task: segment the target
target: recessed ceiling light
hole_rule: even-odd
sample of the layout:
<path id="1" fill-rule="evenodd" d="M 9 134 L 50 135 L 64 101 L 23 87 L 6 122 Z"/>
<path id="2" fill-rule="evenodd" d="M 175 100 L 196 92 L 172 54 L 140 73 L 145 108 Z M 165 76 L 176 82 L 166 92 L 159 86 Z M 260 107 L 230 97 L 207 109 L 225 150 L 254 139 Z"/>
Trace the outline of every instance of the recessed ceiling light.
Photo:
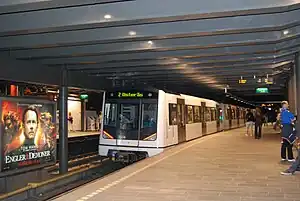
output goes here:
<path id="1" fill-rule="evenodd" d="M 130 31 L 129 34 L 131 36 L 135 36 L 136 34 L 136 32 L 134 31 Z"/>
<path id="2" fill-rule="evenodd" d="M 152 41 L 148 41 L 148 44 L 151 45 L 154 43 Z"/>
<path id="3" fill-rule="evenodd" d="M 111 15 L 107 14 L 103 16 L 105 17 L 103 18 L 107 19 L 111 19 L 113 17 Z"/>
<path id="4" fill-rule="evenodd" d="M 285 35 L 289 34 L 289 30 L 284 30 L 283 33 Z"/>

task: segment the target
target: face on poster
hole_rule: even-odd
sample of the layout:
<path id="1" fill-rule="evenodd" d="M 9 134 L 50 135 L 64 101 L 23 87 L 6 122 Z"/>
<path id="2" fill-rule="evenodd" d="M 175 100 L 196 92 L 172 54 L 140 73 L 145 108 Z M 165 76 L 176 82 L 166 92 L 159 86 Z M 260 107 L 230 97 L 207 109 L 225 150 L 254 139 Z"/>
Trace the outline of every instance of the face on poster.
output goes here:
<path id="1" fill-rule="evenodd" d="M 54 105 L 52 104 L 36 103 L 32 104 L 19 101 L 10 101 L 2 100 L 2 117 L 1 121 L 2 125 L 1 137 L 3 150 L 2 151 L 2 171 L 16 169 L 49 162 L 55 162 L 56 150 L 56 131 L 53 117 Z"/>

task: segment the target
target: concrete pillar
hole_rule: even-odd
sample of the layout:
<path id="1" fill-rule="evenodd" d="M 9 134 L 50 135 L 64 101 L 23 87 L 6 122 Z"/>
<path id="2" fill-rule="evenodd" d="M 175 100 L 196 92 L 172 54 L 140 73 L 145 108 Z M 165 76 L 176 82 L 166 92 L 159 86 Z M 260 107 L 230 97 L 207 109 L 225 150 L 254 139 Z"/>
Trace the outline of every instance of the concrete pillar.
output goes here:
<path id="1" fill-rule="evenodd" d="M 66 68 L 63 68 L 61 74 L 61 83 L 59 93 L 59 102 L 60 106 L 59 117 L 59 149 L 60 153 L 59 170 L 60 174 L 63 174 L 68 172 L 68 119 L 67 121 L 68 115 L 68 90 L 67 81 L 68 77 L 67 75 L 68 73 Z"/>
<path id="2" fill-rule="evenodd" d="M 86 129 L 86 100 L 81 100 L 81 131 L 85 131 Z"/>
<path id="3" fill-rule="evenodd" d="M 297 105 L 297 83 L 296 68 L 296 64 L 294 64 L 293 69 L 293 78 L 292 76 L 293 82 L 293 91 L 294 97 L 293 95 L 294 99 L 294 114 L 298 115 L 296 114 L 298 114 L 297 111 L 298 106 Z"/>
<path id="4" fill-rule="evenodd" d="M 294 114 L 296 113 L 296 109 L 295 105 L 296 107 L 295 92 L 295 80 L 294 78 L 296 77 L 294 73 L 290 78 L 289 82 L 288 83 L 288 100 L 289 104 L 290 108 L 289 106 L 290 111 L 294 113 Z"/>

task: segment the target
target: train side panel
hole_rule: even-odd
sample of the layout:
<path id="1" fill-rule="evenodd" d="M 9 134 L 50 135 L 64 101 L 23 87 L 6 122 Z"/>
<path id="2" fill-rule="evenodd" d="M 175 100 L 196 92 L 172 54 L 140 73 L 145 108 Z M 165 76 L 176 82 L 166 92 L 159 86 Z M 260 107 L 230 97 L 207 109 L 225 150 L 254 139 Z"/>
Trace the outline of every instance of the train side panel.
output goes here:
<path id="1" fill-rule="evenodd" d="M 193 121 L 192 123 L 186 122 L 186 140 L 188 141 L 202 136 L 203 135 L 202 128 L 202 122 L 197 122 Z M 181 93 L 181 98 L 182 96 L 185 100 L 185 103 L 186 107 L 195 106 L 201 107 L 201 102 L 203 102 L 203 99 L 201 98 L 190 96 L 182 94 Z"/>
<path id="2" fill-rule="evenodd" d="M 216 116 L 213 120 L 209 121 L 206 122 L 207 131 L 207 135 L 208 134 L 214 133 L 218 131 L 217 128 L 217 118 L 220 118 Z M 205 100 L 206 106 L 206 107 L 218 109 L 217 106 L 218 103 L 212 100 L 207 100 L 207 99 Z M 215 115 L 217 115 L 216 113 Z"/>
<path id="3" fill-rule="evenodd" d="M 170 112 L 169 110 L 170 104 L 177 104 L 177 99 L 182 97 L 180 97 L 180 96 L 168 93 L 165 93 L 165 97 L 164 108 L 166 112 L 164 117 L 165 119 L 164 123 L 166 128 L 164 138 L 165 136 L 166 144 L 165 142 L 165 147 L 170 146 L 177 144 L 178 144 L 178 126 L 176 125 L 170 125 Z"/>

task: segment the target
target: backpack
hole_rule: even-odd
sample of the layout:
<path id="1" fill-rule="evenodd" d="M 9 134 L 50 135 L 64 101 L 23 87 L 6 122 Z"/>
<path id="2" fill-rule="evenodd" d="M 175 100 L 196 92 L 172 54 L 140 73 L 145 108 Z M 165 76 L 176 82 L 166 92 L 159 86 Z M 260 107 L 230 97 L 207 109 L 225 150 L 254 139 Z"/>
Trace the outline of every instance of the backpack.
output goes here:
<path id="1" fill-rule="evenodd" d="M 251 113 L 247 113 L 246 118 L 247 121 L 254 121 L 254 115 L 250 112 Z"/>

